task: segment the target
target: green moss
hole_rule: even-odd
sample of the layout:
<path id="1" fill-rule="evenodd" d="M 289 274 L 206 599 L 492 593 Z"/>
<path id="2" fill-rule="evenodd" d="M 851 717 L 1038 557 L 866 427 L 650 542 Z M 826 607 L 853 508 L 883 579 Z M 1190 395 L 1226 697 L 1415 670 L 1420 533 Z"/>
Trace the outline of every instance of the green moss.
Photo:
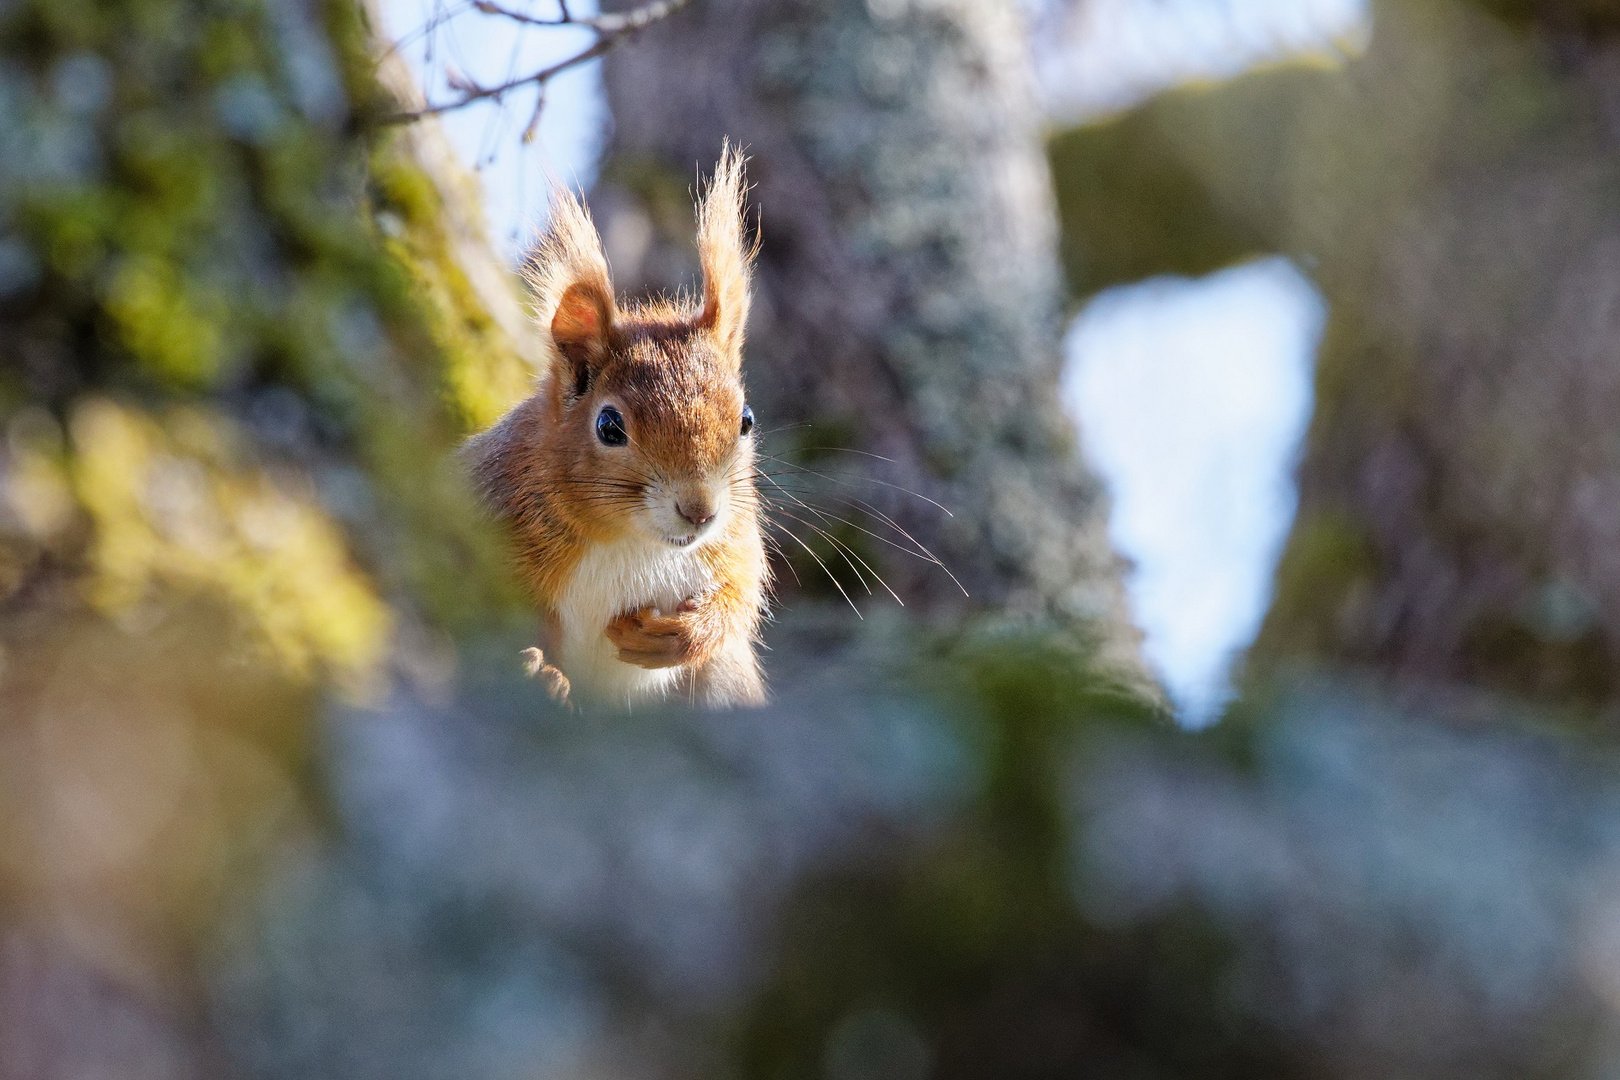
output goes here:
<path id="1" fill-rule="evenodd" d="M 419 169 L 412 167 L 400 155 L 383 150 L 372 154 L 370 176 L 376 195 L 379 210 L 396 212 L 409 225 L 424 227 L 432 225 L 440 207 L 440 201 L 430 178 Z"/>
<path id="2" fill-rule="evenodd" d="M 260 55 L 254 39 L 268 30 L 255 18 L 251 24 L 246 20 L 214 17 L 205 23 L 200 34 L 201 41 L 198 53 L 198 67 L 201 77 L 211 83 L 217 83 L 259 68 Z"/>
<path id="3" fill-rule="evenodd" d="M 1269 657 L 1304 657 L 1333 655 L 1339 636 L 1338 621 L 1349 613 L 1346 608 L 1357 600 L 1357 588 L 1372 581 L 1379 567 L 1371 539 L 1353 518 L 1341 513 L 1306 512 L 1296 521 L 1276 576 L 1275 592 L 1266 623 L 1253 650 Z"/>
<path id="4" fill-rule="evenodd" d="M 149 258 L 127 260 L 114 276 L 106 300 L 107 312 L 117 325 L 121 343 L 139 363 L 148 368 L 158 380 L 177 387 L 205 388 L 220 375 L 224 358 L 225 343 L 220 324 L 224 306 L 220 298 L 201 294 L 190 288 L 172 264 Z"/>
<path id="5" fill-rule="evenodd" d="M 1177 157 L 1173 142 L 1157 127 L 1155 114 L 1144 110 L 1116 120 L 1059 133 L 1048 143 L 1062 230 L 1062 256 L 1071 291 L 1080 297 L 1110 286 L 1162 274 L 1201 275 L 1267 249 L 1257 232 L 1222 214 L 1205 179 Z"/>
<path id="6" fill-rule="evenodd" d="M 1612 651 L 1605 635 L 1595 626 L 1567 637 L 1549 638 L 1541 629 L 1518 619 L 1490 616 L 1472 625 L 1461 651 L 1468 678 L 1476 685 L 1487 686 L 1527 700 L 1559 702 L 1563 707 L 1592 716 L 1613 700 L 1618 688 Z"/>
<path id="7" fill-rule="evenodd" d="M 462 433 L 486 428 L 529 391 L 534 374 L 512 341 L 482 304 L 453 253 L 439 193 L 430 178 L 413 166 L 390 140 L 383 139 L 371 157 L 375 214 L 393 216 L 378 227 L 379 239 L 407 278 L 408 288 L 418 304 L 442 370 L 441 394 L 452 419 Z"/>
<path id="8" fill-rule="evenodd" d="M 1516 27 L 1525 28 L 1538 25 L 1566 34 L 1572 33 L 1594 39 L 1605 39 L 1620 34 L 1620 3 L 1615 0 L 1471 0 L 1476 6 Z"/>

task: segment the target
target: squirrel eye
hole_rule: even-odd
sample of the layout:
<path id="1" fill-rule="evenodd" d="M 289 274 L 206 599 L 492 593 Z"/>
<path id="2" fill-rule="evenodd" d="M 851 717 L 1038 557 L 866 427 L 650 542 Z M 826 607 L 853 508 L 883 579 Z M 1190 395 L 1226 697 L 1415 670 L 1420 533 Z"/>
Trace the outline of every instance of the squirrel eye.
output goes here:
<path id="1" fill-rule="evenodd" d="M 742 413 L 741 424 L 741 436 L 747 436 L 753 428 L 755 422 L 753 413 L 751 407 L 745 406 Z"/>
<path id="2" fill-rule="evenodd" d="M 598 415 L 595 426 L 598 438 L 605 445 L 617 447 L 624 446 L 629 442 L 622 415 L 614 406 L 605 406 Z"/>

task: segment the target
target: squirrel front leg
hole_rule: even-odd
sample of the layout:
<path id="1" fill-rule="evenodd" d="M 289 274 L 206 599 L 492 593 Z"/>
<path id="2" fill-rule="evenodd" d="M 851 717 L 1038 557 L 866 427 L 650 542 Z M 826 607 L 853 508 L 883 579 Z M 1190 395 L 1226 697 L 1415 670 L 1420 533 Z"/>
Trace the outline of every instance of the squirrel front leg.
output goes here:
<path id="1" fill-rule="evenodd" d="M 700 668 L 727 646 L 728 640 L 740 635 L 747 639 L 755 608 L 737 587 L 726 585 L 702 596 L 682 601 L 669 616 L 649 607 L 619 616 L 606 627 L 607 638 L 617 647 L 619 661 L 650 669 L 681 667 Z"/>
<path id="2" fill-rule="evenodd" d="M 526 673 L 531 677 L 539 679 L 545 687 L 549 696 L 557 703 L 572 708 L 570 681 L 561 670 L 547 661 L 543 648 L 537 646 L 523 650 Z M 542 635 L 542 644 L 549 648 L 557 638 L 558 629 L 555 618 L 546 618 Z"/>
<path id="3" fill-rule="evenodd" d="M 526 673 L 531 677 L 540 679 L 552 700 L 561 705 L 571 706 L 571 685 L 567 677 L 561 670 L 547 662 L 543 650 L 538 647 L 531 647 L 523 650 Z"/>

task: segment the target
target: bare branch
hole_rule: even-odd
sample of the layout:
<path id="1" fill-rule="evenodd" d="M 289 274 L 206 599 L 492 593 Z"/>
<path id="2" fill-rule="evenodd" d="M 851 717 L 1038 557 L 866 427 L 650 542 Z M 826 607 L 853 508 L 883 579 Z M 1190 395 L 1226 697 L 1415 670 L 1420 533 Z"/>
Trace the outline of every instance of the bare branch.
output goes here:
<path id="1" fill-rule="evenodd" d="M 573 25 L 589 25 L 589 20 L 573 18 L 565 3 L 560 5 L 560 16 L 553 19 L 541 18 L 507 8 L 490 0 L 472 0 L 472 6 L 482 14 L 499 16 L 524 25 L 547 27 L 553 27 Z"/>
<path id="2" fill-rule="evenodd" d="M 538 132 L 539 125 L 546 102 L 546 88 L 542 83 L 536 96 L 536 101 L 529 120 L 521 137 L 521 141 L 526 145 L 533 142 Z"/>
<path id="3" fill-rule="evenodd" d="M 624 13 L 612 13 L 591 17 L 577 17 L 572 15 L 565 0 L 559 0 L 560 16 L 554 19 L 545 19 L 514 10 L 492 0 L 472 0 L 472 6 L 484 14 L 500 16 L 525 25 L 552 27 L 572 25 L 586 27 L 603 34 L 621 34 L 634 32 L 668 16 L 686 5 L 690 0 L 654 0 Z"/>
<path id="4" fill-rule="evenodd" d="M 687 5 L 691 0 L 655 0 L 646 4 L 623 13 L 602 15 L 588 21 L 593 27 L 603 34 L 632 34 L 655 22 L 668 17 Z"/>
<path id="5" fill-rule="evenodd" d="M 653 0 L 625 12 L 591 16 L 573 16 L 566 0 L 558 0 L 559 16 L 553 19 L 540 18 L 515 10 L 493 0 L 471 0 L 471 8 L 485 15 L 504 18 L 524 26 L 553 28 L 575 26 L 595 32 L 596 41 L 572 56 L 540 70 L 491 86 L 480 85 L 459 72 L 449 71 L 446 82 L 461 96 L 452 101 L 426 104 L 422 107 L 385 117 L 382 122 L 388 124 L 408 123 L 457 110 L 484 100 L 499 101 L 507 94 L 524 87 L 535 86 L 539 92 L 534 112 L 524 132 L 525 143 L 533 139 L 544 105 L 546 84 L 558 74 L 603 55 L 622 41 L 687 6 L 691 0 Z"/>

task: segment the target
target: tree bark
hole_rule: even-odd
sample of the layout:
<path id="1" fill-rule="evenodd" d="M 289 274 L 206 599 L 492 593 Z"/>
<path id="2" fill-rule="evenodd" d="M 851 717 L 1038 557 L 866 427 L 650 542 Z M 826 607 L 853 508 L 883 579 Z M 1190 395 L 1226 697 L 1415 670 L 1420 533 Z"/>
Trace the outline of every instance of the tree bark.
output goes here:
<path id="1" fill-rule="evenodd" d="M 1105 492 L 1079 457 L 1074 430 L 1057 402 L 1061 290 L 1056 224 L 1024 27 L 1011 0 L 709 0 L 606 60 L 607 89 L 615 120 L 610 156 L 594 201 L 621 289 L 677 289 L 694 279 L 686 187 L 714 162 L 727 137 L 747 148 L 763 237 L 746 372 L 757 412 L 786 475 L 830 498 L 849 491 L 872 507 L 856 524 L 908 548 L 899 528 L 938 555 L 972 595 L 968 601 L 940 568 L 846 529 L 906 602 L 944 621 L 983 608 L 1091 634 L 1108 666 L 1139 674 L 1138 636 L 1125 615 L 1120 562 L 1107 541 Z M 802 466 L 853 482 L 853 489 L 796 471 Z M 829 527 L 773 490 L 792 512 Z"/>
<path id="2" fill-rule="evenodd" d="M 1620 129 L 1620 64 L 1594 8 L 1574 19 L 1574 5 L 1393 0 L 1376 5 L 1369 49 L 1337 70 L 1299 68 L 1246 77 L 1210 93 L 1173 93 L 1106 127 L 1070 133 L 1055 143 L 1068 240 L 1087 257 L 1070 271 L 1088 289 L 1157 272 L 1202 272 L 1251 254 L 1277 250 L 1298 256 L 1325 293 L 1331 314 L 1318 360 L 1316 413 L 1300 473 L 1300 511 L 1278 575 L 1276 599 L 1248 664 L 1254 676 L 1315 667 L 1361 670 L 1411 692 L 1484 688 L 1562 707 L 1602 711 L 1620 695 L 1620 448 L 1620 218 L 1614 145 Z"/>
<path id="3" fill-rule="evenodd" d="M 1301 475 L 1301 510 L 1261 649 L 1277 660 L 1310 655 L 1372 668 L 1406 686 L 1464 685 L 1496 689 L 1563 706 L 1603 708 L 1620 692 L 1620 444 L 1613 435 L 1620 402 L 1620 225 L 1610 194 L 1620 179 L 1592 90 L 1606 83 L 1583 46 L 1553 65 L 1539 32 L 1512 34 L 1503 25 L 1454 5 L 1410 4 L 1384 6 L 1381 38 L 1353 76 L 1365 103 L 1348 118 L 1362 149 L 1364 178 L 1319 221 L 1299 215 L 1289 228 L 1295 243 L 1327 253 L 1319 272 L 1334 308 L 1321 360 L 1318 413 Z M 1330 187 L 1326 169 L 1306 167 L 1298 191 Z M 1404 115 L 1382 147 L 1370 138 L 1379 118 Z M 1330 115 L 1319 105 L 1301 118 L 1321 122 Z M 1500 88 L 1483 98 L 1472 89 L 1482 84 Z"/>

